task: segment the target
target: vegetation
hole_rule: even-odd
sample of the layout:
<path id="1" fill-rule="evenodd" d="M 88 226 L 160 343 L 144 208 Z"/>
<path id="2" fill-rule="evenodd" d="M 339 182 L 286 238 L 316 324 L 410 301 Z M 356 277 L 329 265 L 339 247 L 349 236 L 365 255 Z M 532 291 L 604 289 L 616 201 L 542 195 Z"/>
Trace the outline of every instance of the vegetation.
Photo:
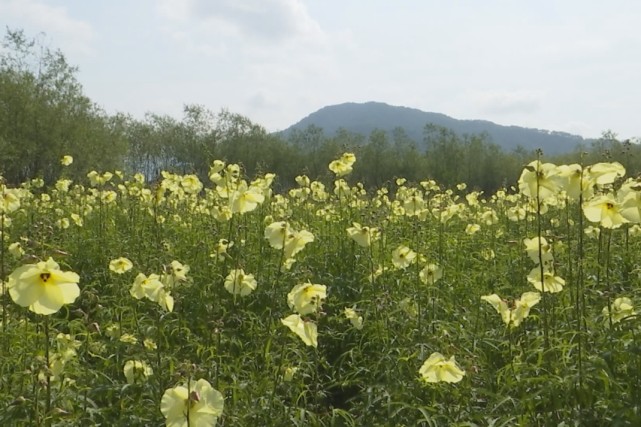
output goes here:
<path id="1" fill-rule="evenodd" d="M 109 117 L 87 100 L 61 54 L 37 49 L 18 32 L 9 32 L 6 42 L 15 46 L 3 55 L 0 90 L 3 181 L 0 185 L 0 425 L 171 425 L 429 426 L 512 425 L 638 425 L 641 421 L 641 322 L 636 310 L 640 297 L 638 255 L 641 245 L 641 186 L 638 147 L 607 134 L 585 153 L 568 154 L 558 165 L 542 161 L 541 153 L 506 153 L 480 136 L 461 136 L 440 127 L 426 126 L 424 151 L 401 129 L 364 136 L 343 131 L 330 138 L 314 126 L 281 139 L 241 116 L 224 111 L 216 115 L 199 106 L 187 106 L 182 120 L 150 114 L 140 121 L 127 116 Z M 36 57 L 42 67 L 27 66 Z"/>

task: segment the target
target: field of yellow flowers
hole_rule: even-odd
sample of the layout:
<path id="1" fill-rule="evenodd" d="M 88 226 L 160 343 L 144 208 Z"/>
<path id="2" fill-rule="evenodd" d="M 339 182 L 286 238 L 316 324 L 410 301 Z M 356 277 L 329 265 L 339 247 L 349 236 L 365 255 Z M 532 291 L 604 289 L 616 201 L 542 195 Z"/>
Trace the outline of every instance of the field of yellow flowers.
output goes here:
<path id="1" fill-rule="evenodd" d="M 21 426 L 77 425 L 128 426 L 427 426 L 640 425 L 641 413 L 641 323 L 635 309 L 640 298 L 641 180 L 629 178 L 620 163 L 554 165 L 537 159 L 525 167 L 515 186 L 490 195 L 467 190 L 464 183 L 448 190 L 429 180 L 411 184 L 402 178 L 370 192 L 348 178 L 358 159 L 348 152 L 328 165 L 334 178 L 321 183 L 299 175 L 298 186 L 278 195 L 273 173 L 248 179 L 239 165 L 214 161 L 206 184 L 196 176 L 165 173 L 151 184 L 141 173 L 91 172 L 85 184 L 61 177 L 50 189 L 40 179 L 0 188 L 0 275 L 3 279 L 0 333 L 0 425 Z M 74 159 L 65 155 L 62 164 L 72 169 Z"/>

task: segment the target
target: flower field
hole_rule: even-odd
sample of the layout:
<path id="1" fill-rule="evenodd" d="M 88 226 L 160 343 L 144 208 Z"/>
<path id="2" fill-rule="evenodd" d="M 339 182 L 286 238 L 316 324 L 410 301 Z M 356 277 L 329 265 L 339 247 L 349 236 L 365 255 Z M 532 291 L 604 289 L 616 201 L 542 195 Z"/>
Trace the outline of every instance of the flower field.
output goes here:
<path id="1" fill-rule="evenodd" d="M 0 333 L 0 425 L 205 426 L 501 426 L 640 425 L 641 409 L 641 323 L 635 309 L 641 297 L 639 257 L 641 243 L 641 181 L 628 177 L 620 163 L 556 165 L 536 160 L 525 167 L 513 186 L 490 195 L 468 190 L 464 184 L 444 189 L 435 181 L 407 182 L 403 177 L 372 191 L 349 179 L 358 159 L 348 152 L 328 165 L 331 177 L 321 182 L 299 175 L 296 188 L 278 193 L 274 174 L 246 178 L 240 165 L 214 161 L 208 179 L 166 172 L 152 183 L 139 173 L 91 172 L 83 184 L 62 177 L 50 188 L 37 178 L 17 186 L 2 185 L 0 211 L 2 299 Z M 71 156 L 61 159 L 66 168 L 74 167 Z"/>

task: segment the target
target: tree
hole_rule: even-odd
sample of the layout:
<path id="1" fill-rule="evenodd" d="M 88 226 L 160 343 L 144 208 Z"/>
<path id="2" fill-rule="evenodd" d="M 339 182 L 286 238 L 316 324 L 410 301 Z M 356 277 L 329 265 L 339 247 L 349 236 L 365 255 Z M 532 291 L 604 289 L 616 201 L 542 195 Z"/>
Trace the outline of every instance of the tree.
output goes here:
<path id="1" fill-rule="evenodd" d="M 119 122 L 107 116 L 83 94 L 81 86 L 75 76 L 77 69 L 68 64 L 63 54 L 58 50 L 51 50 L 36 39 L 29 40 L 22 31 L 7 30 L 2 45 L 3 49 L 0 55 L 0 170 L 7 181 L 17 183 L 38 175 L 50 183 L 59 176 L 61 168 L 59 160 L 63 155 L 71 154 L 77 161 L 68 173 L 78 176 L 83 175 L 88 168 L 104 169 L 117 167 L 125 153 Z"/>

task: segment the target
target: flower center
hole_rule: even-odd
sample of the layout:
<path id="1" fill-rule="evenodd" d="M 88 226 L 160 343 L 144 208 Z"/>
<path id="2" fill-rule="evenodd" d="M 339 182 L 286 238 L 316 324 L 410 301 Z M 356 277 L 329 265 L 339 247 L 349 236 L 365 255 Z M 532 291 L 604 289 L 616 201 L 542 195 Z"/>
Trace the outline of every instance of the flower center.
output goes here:
<path id="1" fill-rule="evenodd" d="M 45 284 L 48 281 L 51 276 L 51 274 L 49 273 L 42 273 L 40 274 L 40 278 Z"/>

